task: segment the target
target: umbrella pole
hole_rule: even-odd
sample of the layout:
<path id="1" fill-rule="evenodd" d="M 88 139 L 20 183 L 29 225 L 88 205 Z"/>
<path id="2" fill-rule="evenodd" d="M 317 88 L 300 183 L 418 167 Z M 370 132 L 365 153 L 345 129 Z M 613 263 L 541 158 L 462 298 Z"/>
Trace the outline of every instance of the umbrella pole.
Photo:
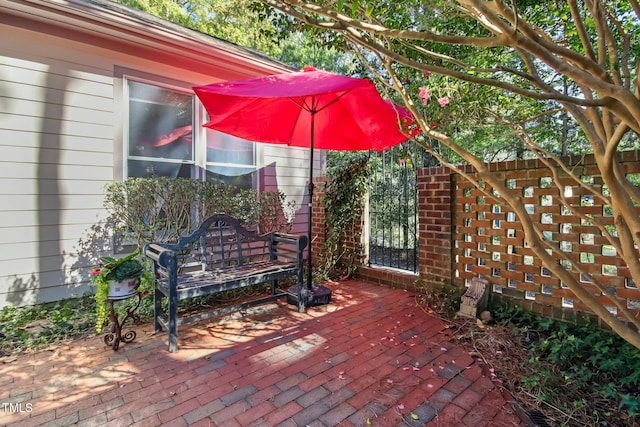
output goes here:
<path id="1" fill-rule="evenodd" d="M 314 186 L 313 182 L 314 154 L 315 115 L 316 111 L 314 110 L 310 110 L 311 120 L 310 128 L 311 126 L 310 147 L 310 165 L 309 176 L 308 193 L 309 197 L 308 210 L 308 259 L 307 282 L 307 288 L 312 291 L 312 226 L 313 198 Z"/>

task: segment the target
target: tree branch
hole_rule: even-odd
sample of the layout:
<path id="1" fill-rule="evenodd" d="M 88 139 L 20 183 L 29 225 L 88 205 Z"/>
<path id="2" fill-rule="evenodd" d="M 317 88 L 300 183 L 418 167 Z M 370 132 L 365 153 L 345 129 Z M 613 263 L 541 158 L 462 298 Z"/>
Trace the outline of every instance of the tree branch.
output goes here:
<path id="1" fill-rule="evenodd" d="M 567 0 L 568 2 L 573 20 L 576 26 L 577 31 L 587 58 L 595 63 L 596 58 L 591 41 L 590 41 L 586 31 L 582 17 L 578 8 L 576 0 Z"/>
<path id="2" fill-rule="evenodd" d="M 465 81 L 499 88 L 534 99 L 545 100 L 550 99 L 582 106 L 604 106 L 608 102 L 613 102 L 611 98 L 594 99 L 590 100 L 582 98 L 567 96 L 557 92 L 538 92 L 524 89 L 513 84 L 497 80 L 479 77 L 453 70 L 443 67 L 425 64 L 408 58 L 393 51 L 372 43 L 363 38 L 360 34 L 348 33 L 344 33 L 352 43 L 365 47 L 369 50 L 376 50 L 397 62 L 413 68 L 449 76 Z M 504 71 L 495 69 L 495 72 Z"/>
<path id="3" fill-rule="evenodd" d="M 263 2 L 308 24 L 320 28 L 343 29 L 348 26 L 367 32 L 382 36 L 412 40 L 485 47 L 496 47 L 504 45 L 504 39 L 500 37 L 468 37 L 443 35 L 429 31 L 398 30 L 379 25 L 364 22 L 321 6 L 296 0 L 281 1 L 277 0 L 262 0 Z M 298 7 L 310 13 L 330 19 L 333 22 L 322 21 L 296 11 L 293 7 Z"/>

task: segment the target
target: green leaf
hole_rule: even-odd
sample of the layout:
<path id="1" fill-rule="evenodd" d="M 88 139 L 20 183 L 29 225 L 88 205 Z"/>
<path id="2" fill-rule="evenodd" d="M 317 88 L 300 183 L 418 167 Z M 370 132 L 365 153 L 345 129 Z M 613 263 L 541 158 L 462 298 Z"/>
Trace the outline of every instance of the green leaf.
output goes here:
<path id="1" fill-rule="evenodd" d="M 414 413 L 411 413 L 410 415 L 413 420 L 418 420 L 419 418 L 419 416 Z"/>
<path id="2" fill-rule="evenodd" d="M 367 6 L 366 11 L 365 13 L 367 17 L 371 17 L 372 14 L 374 9 L 374 5 L 373 3 L 369 3 Z"/>

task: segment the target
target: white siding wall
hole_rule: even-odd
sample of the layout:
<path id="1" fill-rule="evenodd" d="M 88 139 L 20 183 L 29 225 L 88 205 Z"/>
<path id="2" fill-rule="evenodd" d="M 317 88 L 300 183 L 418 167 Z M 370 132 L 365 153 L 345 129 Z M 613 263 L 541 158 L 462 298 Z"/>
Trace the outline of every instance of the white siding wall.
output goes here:
<path id="1" fill-rule="evenodd" d="M 268 190 L 279 190 L 287 195 L 287 200 L 295 203 L 296 214 L 293 222 L 292 233 L 307 234 L 308 208 L 308 190 L 310 153 L 309 149 L 293 147 L 292 148 L 265 144 L 264 146 L 270 148 L 264 149 L 263 163 L 265 167 L 264 188 Z M 323 168 L 325 155 L 323 151 L 316 150 L 314 156 L 314 179 L 319 173 Z M 275 168 L 268 166 L 275 164 Z"/>
<path id="2" fill-rule="evenodd" d="M 97 239 L 105 214 L 102 206 L 104 185 L 113 179 L 120 179 L 116 171 L 121 170 L 120 148 L 116 143 L 121 140 L 120 106 L 114 104 L 116 83 L 113 72 L 116 66 L 185 81 L 190 85 L 206 84 L 217 80 L 216 76 L 209 76 L 140 58 L 133 51 L 129 54 L 48 35 L 44 32 L 32 31 L 0 24 L 0 306 L 31 304 L 82 295 L 92 290 L 88 285 L 89 267 L 95 264 L 98 256 L 110 252 L 110 239 Z M 266 178 L 266 188 L 279 188 L 301 205 L 308 174 L 308 154 L 306 150 L 264 147 L 260 157 L 265 165 L 276 162 L 277 175 Z"/>
<path id="3" fill-rule="evenodd" d="M 102 189 L 104 184 L 113 178 L 113 80 L 107 71 L 80 64 L 91 64 L 95 58 L 80 59 L 73 54 L 73 46 L 65 46 L 62 40 L 43 38 L 36 33 L 4 28 L 2 34 L 12 33 L 13 37 L 3 37 L 0 41 L 0 97 L 0 243 L 0 304 L 28 304 L 78 295 L 87 291 L 83 257 L 79 257 L 80 241 L 102 216 Z"/>

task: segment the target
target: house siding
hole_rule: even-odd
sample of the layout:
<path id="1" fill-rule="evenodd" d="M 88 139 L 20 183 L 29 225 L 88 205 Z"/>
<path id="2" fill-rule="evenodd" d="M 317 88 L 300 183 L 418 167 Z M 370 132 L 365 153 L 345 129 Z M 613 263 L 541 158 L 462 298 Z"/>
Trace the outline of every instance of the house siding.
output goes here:
<path id="1" fill-rule="evenodd" d="M 288 148 L 279 147 L 268 150 L 263 159 L 265 165 L 275 164 L 276 168 L 266 168 L 267 172 L 264 177 L 264 190 L 271 190 L 278 189 L 287 195 L 287 200 L 295 202 L 295 215 L 292 229 L 293 233 L 306 234 L 308 230 L 308 187 L 309 173 L 310 151 L 305 148 Z M 323 169 L 325 153 L 318 149 L 314 155 L 314 177 Z"/>
<path id="2" fill-rule="evenodd" d="M 43 36 L 41 32 L 3 26 L 0 32 L 13 35 L 0 40 L 1 91 L 0 114 L 0 235 L 0 306 L 31 304 L 77 296 L 90 291 L 86 266 L 79 254 L 78 242 L 94 224 L 104 217 L 102 205 L 104 184 L 113 178 L 113 147 L 114 131 L 113 108 L 113 79 L 108 72 L 108 62 L 98 58 L 100 50 L 95 48 L 91 55 L 85 56 L 86 46 L 59 38 Z M 95 66 L 102 62 L 103 70 Z"/>
<path id="3" fill-rule="evenodd" d="M 79 296 L 92 291 L 88 283 L 90 269 L 100 255 L 113 254 L 111 240 L 102 228 L 106 213 L 103 208 L 104 185 L 114 179 L 122 179 L 122 129 L 118 90 L 121 86 L 116 69 L 130 69 L 184 82 L 185 88 L 228 78 L 228 70 L 218 75 L 212 74 L 210 67 L 203 71 L 167 65 L 185 63 L 179 58 L 172 62 L 168 53 L 159 54 L 157 60 L 132 48 L 123 49 L 117 42 L 96 43 L 96 34 L 85 40 L 80 32 L 61 30 L 49 23 L 28 21 L 23 18 L 13 21 L 0 9 L 0 83 L 0 306 L 32 304 Z M 264 178 L 264 189 L 278 189 L 297 202 L 303 202 L 307 179 L 298 170 L 304 167 L 308 172 L 308 155 L 304 149 L 263 148 L 258 167 L 275 163 L 275 173 Z M 306 219 L 302 216 L 296 219 L 295 229 L 304 230 L 300 223 Z"/>

